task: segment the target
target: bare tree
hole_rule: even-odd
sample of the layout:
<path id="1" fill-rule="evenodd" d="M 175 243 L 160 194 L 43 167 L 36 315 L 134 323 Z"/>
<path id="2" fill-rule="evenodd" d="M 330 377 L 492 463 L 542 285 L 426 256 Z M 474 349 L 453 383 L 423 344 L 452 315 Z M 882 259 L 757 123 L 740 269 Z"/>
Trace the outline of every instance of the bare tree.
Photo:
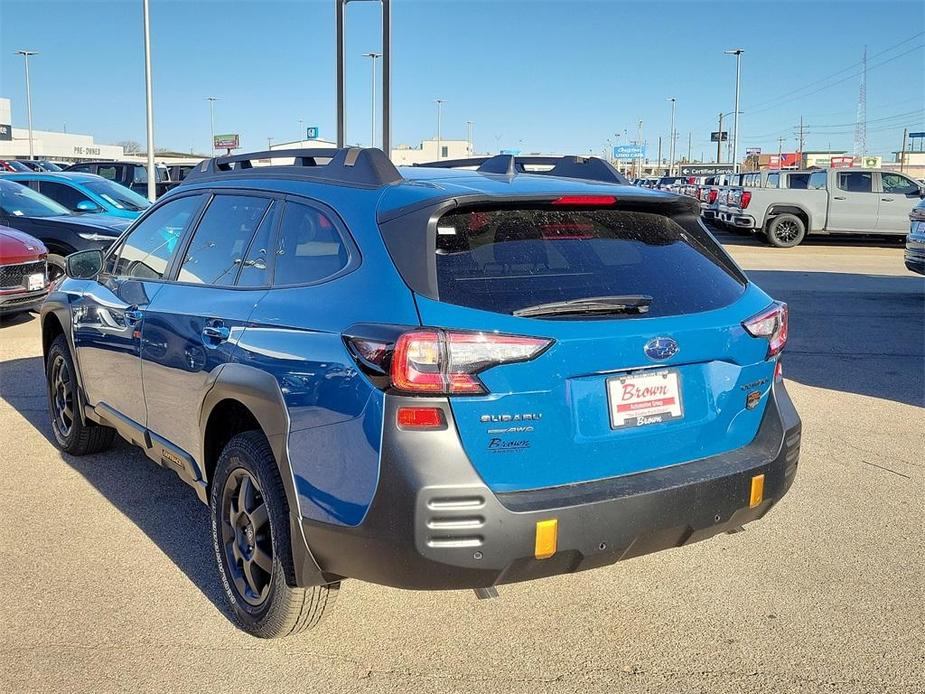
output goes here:
<path id="1" fill-rule="evenodd" d="M 126 141 L 117 142 L 115 146 L 121 146 L 123 149 L 125 154 L 136 154 L 142 152 L 142 147 L 137 141 L 130 140 Z"/>

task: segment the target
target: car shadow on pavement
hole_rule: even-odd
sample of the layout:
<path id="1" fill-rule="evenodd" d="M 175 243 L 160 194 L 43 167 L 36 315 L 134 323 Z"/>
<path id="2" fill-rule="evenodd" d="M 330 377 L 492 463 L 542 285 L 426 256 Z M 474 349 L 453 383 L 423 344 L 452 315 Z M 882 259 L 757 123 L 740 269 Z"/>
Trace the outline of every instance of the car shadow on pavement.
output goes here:
<path id="1" fill-rule="evenodd" d="M 773 298 L 787 302 L 790 308 L 790 338 L 783 357 L 785 379 L 816 387 L 854 393 L 917 406 L 925 406 L 925 278 L 913 276 L 891 276 L 844 273 L 767 270 L 752 270 L 745 274 Z"/>
<path id="2" fill-rule="evenodd" d="M 208 509 L 198 499 L 194 491 L 173 473 L 155 464 L 139 449 L 125 442 L 117 436 L 111 449 L 103 453 L 79 457 L 59 453 L 61 460 L 76 471 L 152 540 L 186 575 L 189 579 L 225 616 L 230 618 L 214 564 Z M 45 397 L 43 365 L 40 356 L 0 362 L 0 397 L 18 412 L 54 446 Z"/>
<path id="3" fill-rule="evenodd" d="M 850 234 L 818 234 L 808 236 L 801 242 L 800 247 L 819 247 L 826 246 L 834 248 L 894 248 L 904 246 L 906 239 L 905 235 L 883 236 L 861 236 Z M 737 230 L 721 228 L 707 224 L 708 228 L 722 245 L 763 247 L 774 250 L 761 234 L 753 233 L 747 230 Z M 791 249 L 778 249 L 785 254 Z"/>

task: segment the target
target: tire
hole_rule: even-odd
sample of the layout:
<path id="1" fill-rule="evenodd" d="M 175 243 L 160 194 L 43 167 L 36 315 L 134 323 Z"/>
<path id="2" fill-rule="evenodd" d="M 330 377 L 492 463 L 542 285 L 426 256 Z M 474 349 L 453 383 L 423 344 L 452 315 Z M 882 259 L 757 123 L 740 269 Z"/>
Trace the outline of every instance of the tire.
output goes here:
<path id="1" fill-rule="evenodd" d="M 57 254 L 49 253 L 47 257 L 48 274 L 49 282 L 56 280 L 57 278 L 66 274 L 66 264 L 65 257 Z"/>
<path id="2" fill-rule="evenodd" d="M 804 223 L 800 218 L 793 214 L 785 213 L 777 216 L 768 224 L 766 234 L 769 243 L 773 246 L 780 248 L 789 248 L 797 246 L 804 240 L 806 232 Z"/>
<path id="3" fill-rule="evenodd" d="M 291 545 L 288 504 L 273 453 L 261 431 L 248 431 L 235 435 L 222 450 L 210 491 L 210 508 L 213 548 L 222 587 L 235 620 L 243 630 L 258 638 L 277 638 L 297 634 L 315 627 L 328 608 L 332 607 L 340 584 L 302 588 L 295 586 Z"/>
<path id="4" fill-rule="evenodd" d="M 109 448 L 114 440 L 115 429 L 88 421 L 82 422 L 78 411 L 79 401 L 77 390 L 76 373 L 67 340 L 64 335 L 59 335 L 53 342 L 46 358 L 46 379 L 50 420 L 55 444 L 63 451 L 72 455 L 79 456 L 101 452 Z"/>

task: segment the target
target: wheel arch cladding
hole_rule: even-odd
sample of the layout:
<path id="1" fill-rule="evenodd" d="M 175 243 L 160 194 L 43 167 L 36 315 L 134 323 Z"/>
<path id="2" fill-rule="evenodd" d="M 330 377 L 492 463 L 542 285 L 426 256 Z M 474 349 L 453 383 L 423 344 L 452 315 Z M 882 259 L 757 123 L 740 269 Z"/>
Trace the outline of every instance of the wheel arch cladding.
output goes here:
<path id="1" fill-rule="evenodd" d="M 792 214 L 800 218 L 803 222 L 807 233 L 810 229 L 810 217 L 808 212 L 800 206 L 790 205 L 774 205 L 769 211 L 767 215 L 767 222 L 770 223 L 776 217 L 782 214 Z"/>
<path id="2" fill-rule="evenodd" d="M 50 311 L 43 317 L 42 324 L 42 341 L 43 355 L 47 357 L 47 355 L 53 341 L 60 335 L 65 334 L 61 321 L 54 311 Z"/>
<path id="3" fill-rule="evenodd" d="M 291 545 L 296 585 L 305 586 L 329 583 L 331 579 L 323 575 L 313 557 L 301 528 L 299 507 L 287 450 L 289 423 L 288 412 L 276 379 L 267 372 L 244 365 L 232 363 L 224 366 L 204 399 L 200 415 L 200 425 L 205 481 L 210 484 L 221 449 L 233 435 L 249 429 L 259 429 L 267 439 L 277 464 L 289 511 Z"/>

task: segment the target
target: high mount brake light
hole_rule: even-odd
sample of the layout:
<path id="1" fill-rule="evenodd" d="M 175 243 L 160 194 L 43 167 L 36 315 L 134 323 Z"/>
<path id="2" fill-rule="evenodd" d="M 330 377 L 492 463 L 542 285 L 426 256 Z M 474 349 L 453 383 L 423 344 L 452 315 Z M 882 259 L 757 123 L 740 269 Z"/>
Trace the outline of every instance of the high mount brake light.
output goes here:
<path id="1" fill-rule="evenodd" d="M 752 195 L 751 191 L 745 191 L 741 193 L 740 205 L 741 209 L 746 209 L 750 202 Z"/>
<path id="2" fill-rule="evenodd" d="M 771 307 L 748 319 L 742 323 L 745 330 L 755 338 L 767 338 L 769 343 L 766 359 L 776 356 L 783 350 L 788 340 L 789 320 L 789 311 L 786 303 L 775 302 Z"/>
<path id="3" fill-rule="evenodd" d="M 488 392 L 476 374 L 492 366 L 531 360 L 546 350 L 553 342 L 547 339 L 477 332 L 448 331 L 433 329 L 423 329 L 404 333 L 397 340 L 391 362 L 391 384 L 396 390 L 413 394 L 482 394 Z"/>
<path id="4" fill-rule="evenodd" d="M 600 195 L 571 195 L 560 197 L 552 202 L 553 205 L 573 205 L 578 206 L 582 205 L 591 206 L 607 206 L 615 204 L 617 200 L 616 196 Z"/>

